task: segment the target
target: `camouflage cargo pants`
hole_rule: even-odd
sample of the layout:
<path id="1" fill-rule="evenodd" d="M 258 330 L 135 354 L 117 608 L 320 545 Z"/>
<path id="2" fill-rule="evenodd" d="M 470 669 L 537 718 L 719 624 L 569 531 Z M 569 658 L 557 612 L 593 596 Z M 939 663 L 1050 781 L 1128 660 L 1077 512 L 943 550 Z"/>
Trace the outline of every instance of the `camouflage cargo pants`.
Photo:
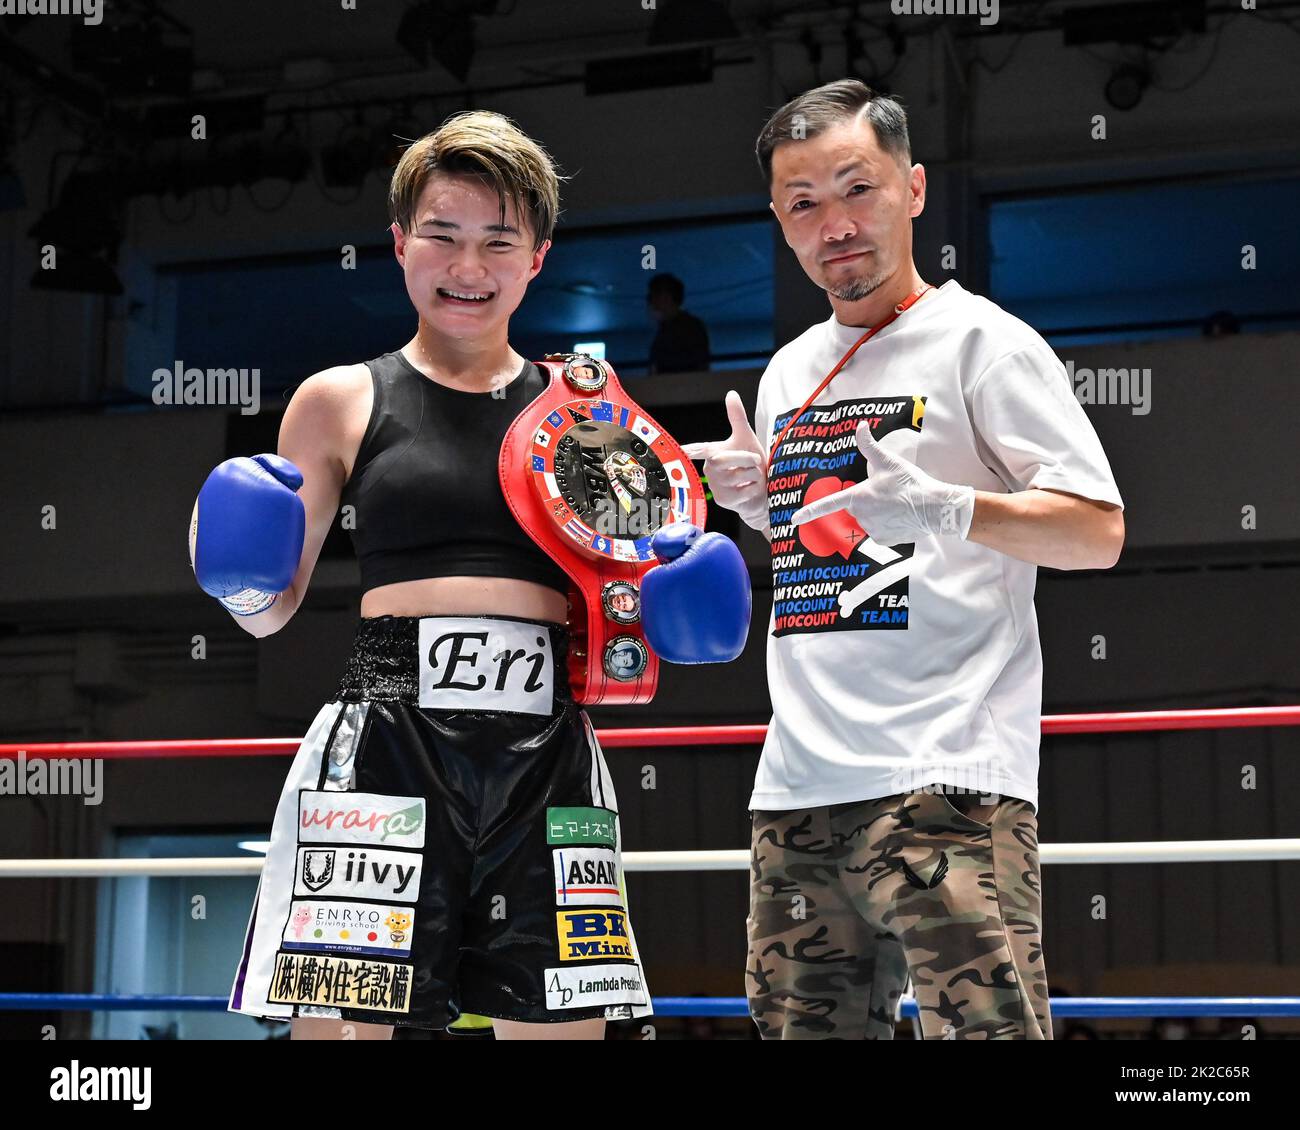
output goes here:
<path id="1" fill-rule="evenodd" d="M 924 1039 L 1052 1039 L 1048 992 L 1041 941 L 1041 906 L 1036 815 L 1029 802 L 1006 796 L 951 795 L 923 790 L 860 802 L 784 812 L 754 812 L 746 983 L 751 1013 L 764 1039 L 892 1039 L 897 1005 L 910 973 Z"/>

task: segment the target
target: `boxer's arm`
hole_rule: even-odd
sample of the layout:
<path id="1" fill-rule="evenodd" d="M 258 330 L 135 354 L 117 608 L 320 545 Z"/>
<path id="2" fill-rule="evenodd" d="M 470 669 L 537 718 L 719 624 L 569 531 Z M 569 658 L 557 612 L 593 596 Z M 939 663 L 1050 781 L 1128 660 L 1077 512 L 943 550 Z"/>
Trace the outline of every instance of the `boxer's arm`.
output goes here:
<path id="1" fill-rule="evenodd" d="M 293 581 L 268 610 L 253 616 L 235 618 L 240 627 L 259 639 L 275 633 L 289 621 L 301 605 L 324 542 L 334 521 L 346 476 L 344 456 L 350 405 L 355 408 L 360 381 L 356 370 L 365 366 L 342 366 L 312 375 L 295 392 L 281 422 L 277 453 L 294 463 L 303 474 L 303 485 L 298 493 L 305 507 L 305 534 L 302 554 Z M 366 370 L 365 388 L 369 389 L 369 378 Z"/>

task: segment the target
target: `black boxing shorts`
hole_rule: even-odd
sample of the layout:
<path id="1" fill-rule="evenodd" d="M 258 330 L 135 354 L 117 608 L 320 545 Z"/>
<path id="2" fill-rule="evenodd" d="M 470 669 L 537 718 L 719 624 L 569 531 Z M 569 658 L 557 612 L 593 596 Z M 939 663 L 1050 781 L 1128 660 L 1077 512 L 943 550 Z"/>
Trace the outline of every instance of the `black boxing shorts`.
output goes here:
<path id="1" fill-rule="evenodd" d="M 561 625 L 506 617 L 383 617 L 362 619 L 336 697 L 319 712 L 293 760 L 278 806 L 229 1006 L 235 1012 L 280 1019 L 307 1017 L 439 1029 L 464 1013 L 533 1023 L 647 1016 L 653 1011 L 625 902 L 616 800 L 607 767 L 587 716 L 572 700 L 567 674 L 567 632 Z"/>

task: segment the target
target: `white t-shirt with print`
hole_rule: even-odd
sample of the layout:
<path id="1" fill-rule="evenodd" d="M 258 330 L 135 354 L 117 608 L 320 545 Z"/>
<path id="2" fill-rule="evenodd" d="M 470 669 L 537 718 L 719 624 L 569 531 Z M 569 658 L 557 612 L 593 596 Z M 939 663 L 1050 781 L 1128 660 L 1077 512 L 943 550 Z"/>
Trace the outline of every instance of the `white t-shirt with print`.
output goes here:
<path id="1" fill-rule="evenodd" d="M 879 798 L 937 782 L 1029 800 L 1036 809 L 1043 664 L 1033 603 L 1037 567 L 955 535 L 927 536 L 912 544 L 881 547 L 844 511 L 795 528 L 788 519 L 804 503 L 867 475 L 853 435 L 859 422 L 870 419 L 876 439 L 940 480 L 998 494 L 1044 487 L 1123 506 L 1104 451 L 1074 393 L 1063 365 L 1037 331 L 951 280 L 925 296 L 861 347 L 786 438 L 769 469 L 774 601 L 766 646 L 773 713 L 749 808 L 787 810 Z M 759 385 L 755 429 L 765 447 L 865 329 L 840 325 L 833 314 L 775 353 Z"/>

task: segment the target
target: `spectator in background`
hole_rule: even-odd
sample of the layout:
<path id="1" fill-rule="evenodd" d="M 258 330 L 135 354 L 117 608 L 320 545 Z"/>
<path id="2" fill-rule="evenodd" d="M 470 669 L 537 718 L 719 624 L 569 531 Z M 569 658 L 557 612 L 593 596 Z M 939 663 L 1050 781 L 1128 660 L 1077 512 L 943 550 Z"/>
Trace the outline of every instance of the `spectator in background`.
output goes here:
<path id="1" fill-rule="evenodd" d="M 682 308 L 685 292 L 684 283 L 674 275 L 665 273 L 653 275 L 648 286 L 647 303 L 652 314 L 660 324 L 650 349 L 650 374 L 705 370 L 709 368 L 710 352 L 707 328 L 702 321 Z"/>

